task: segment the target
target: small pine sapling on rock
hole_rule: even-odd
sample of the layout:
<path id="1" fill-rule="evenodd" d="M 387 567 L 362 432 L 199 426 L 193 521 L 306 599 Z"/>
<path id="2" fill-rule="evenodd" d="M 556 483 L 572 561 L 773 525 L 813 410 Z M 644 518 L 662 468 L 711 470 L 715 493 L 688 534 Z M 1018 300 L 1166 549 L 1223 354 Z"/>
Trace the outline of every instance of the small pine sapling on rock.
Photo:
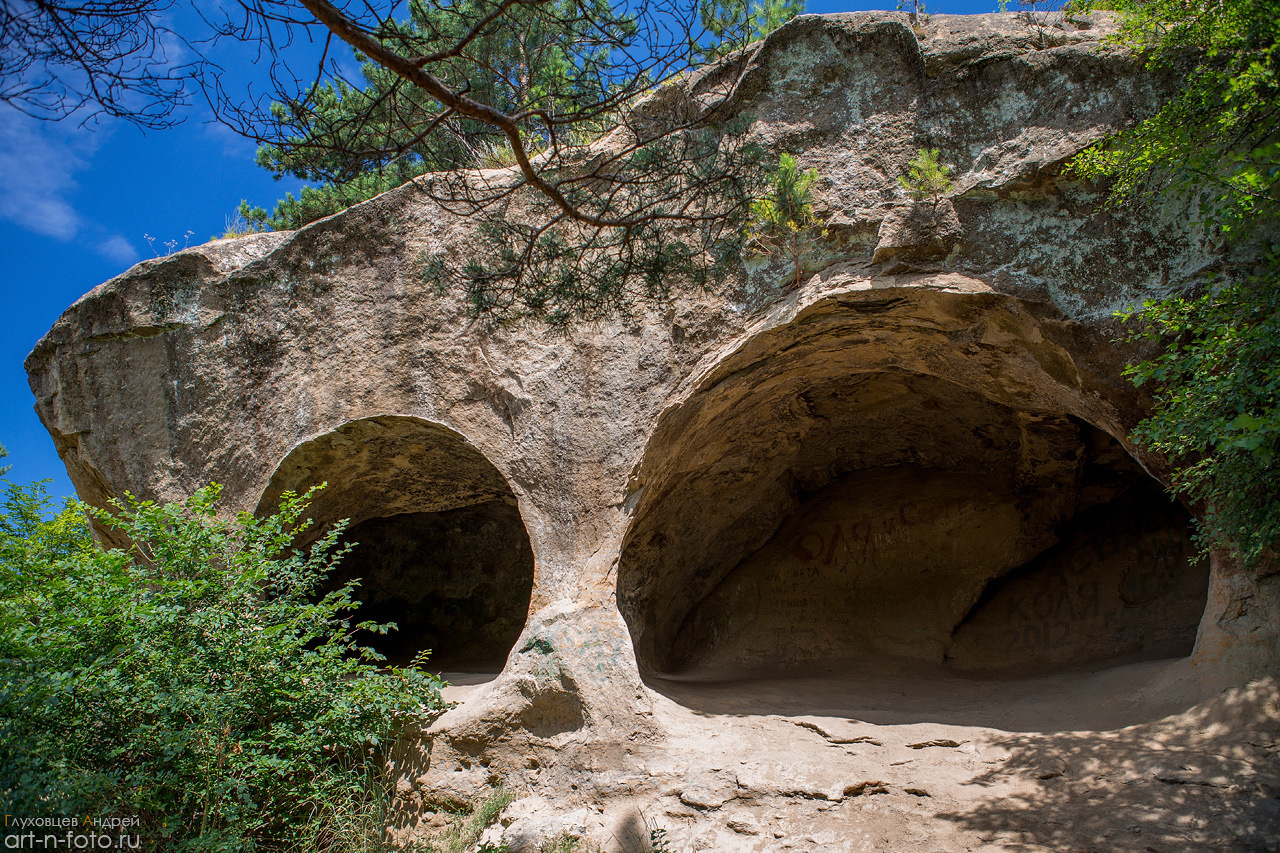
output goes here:
<path id="1" fill-rule="evenodd" d="M 916 201 L 932 200 L 932 205 L 935 211 L 942 198 L 952 190 L 951 167 L 939 162 L 940 155 L 938 149 L 920 149 L 915 157 L 909 162 L 906 174 L 899 176 L 898 181 L 900 185 Z"/>
<path id="2" fill-rule="evenodd" d="M 778 168 L 770 178 L 768 194 L 751 202 L 750 221 L 745 234 L 748 253 L 755 256 L 783 255 L 794 264 L 794 275 L 791 287 L 799 287 L 803 273 L 802 257 L 816 241 L 826 237 L 828 233 L 814 210 L 812 196 L 812 187 L 818 177 L 817 169 L 800 171 L 794 156 L 784 153 L 780 155 Z"/>

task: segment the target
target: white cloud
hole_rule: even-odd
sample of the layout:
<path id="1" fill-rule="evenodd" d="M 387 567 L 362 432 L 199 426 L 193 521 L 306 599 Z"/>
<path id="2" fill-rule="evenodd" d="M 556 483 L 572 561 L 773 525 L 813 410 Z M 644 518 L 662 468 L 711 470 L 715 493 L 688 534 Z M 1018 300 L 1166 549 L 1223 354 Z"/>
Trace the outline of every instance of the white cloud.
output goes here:
<path id="1" fill-rule="evenodd" d="M 83 224 L 67 197 L 75 189 L 74 172 L 87 166 L 83 155 L 97 145 L 74 139 L 63 126 L 39 121 L 8 107 L 0 106 L 0 216 L 32 231 L 63 240 L 71 240 Z"/>
<path id="2" fill-rule="evenodd" d="M 224 124 L 210 118 L 204 126 L 204 132 L 221 146 L 221 155 L 229 159 L 247 159 L 252 160 L 257 148 L 257 144 L 239 134 Z"/>
<path id="3" fill-rule="evenodd" d="M 135 247 L 125 238 L 119 235 L 114 235 L 96 245 L 96 250 L 99 254 L 108 259 L 126 266 L 131 266 L 139 260 L 140 256 Z"/>

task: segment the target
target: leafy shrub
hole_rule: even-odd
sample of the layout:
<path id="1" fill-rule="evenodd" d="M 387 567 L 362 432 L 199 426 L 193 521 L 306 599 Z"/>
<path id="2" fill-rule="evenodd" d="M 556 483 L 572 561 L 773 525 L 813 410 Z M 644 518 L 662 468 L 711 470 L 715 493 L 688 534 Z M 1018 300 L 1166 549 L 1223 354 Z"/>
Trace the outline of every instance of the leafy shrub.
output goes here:
<path id="1" fill-rule="evenodd" d="M 1174 476 L 1174 489 L 1207 503 L 1207 515 L 1201 529 L 1201 545 L 1230 547 L 1247 563 L 1254 563 L 1280 542 L 1280 502 L 1276 498 L 1280 474 L 1280 260 L 1273 260 L 1269 274 L 1197 296 L 1175 295 L 1160 301 L 1150 301 L 1124 318 L 1138 327 L 1133 336 L 1162 341 L 1166 349 L 1156 358 L 1128 367 L 1125 372 L 1136 384 L 1155 383 L 1156 411 L 1135 429 L 1139 442 L 1180 464 Z"/>
<path id="2" fill-rule="evenodd" d="M 372 653 L 358 648 L 351 639 L 354 628 L 345 618 L 355 605 L 352 584 L 318 598 L 319 584 L 343 554 L 333 530 L 304 554 L 290 548 L 309 498 L 285 495 L 279 513 L 260 520 L 243 513 L 230 520 L 216 515 L 217 485 L 201 490 L 181 504 L 159 505 L 130 498 L 111 515 L 70 502 L 46 521 L 51 505 L 41 486 L 7 485 L 3 494 L 0 532 L 0 806 L 8 815 L 137 817 L 145 848 L 181 851 L 330 850 L 380 849 L 383 822 L 367 821 L 374 838 L 352 836 L 347 808 L 384 804 L 383 754 L 406 727 L 426 722 L 442 709 L 439 680 L 415 668 L 380 670 Z M 85 511 L 130 537 L 131 550 L 100 550 L 91 541 Z"/>

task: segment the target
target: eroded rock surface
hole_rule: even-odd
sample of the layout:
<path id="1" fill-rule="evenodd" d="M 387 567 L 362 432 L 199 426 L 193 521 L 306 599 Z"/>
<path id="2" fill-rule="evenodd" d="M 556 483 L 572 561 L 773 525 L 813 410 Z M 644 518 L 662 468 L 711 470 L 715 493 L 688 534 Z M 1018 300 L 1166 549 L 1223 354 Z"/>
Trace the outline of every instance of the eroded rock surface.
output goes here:
<path id="1" fill-rule="evenodd" d="M 784 264 L 753 263 L 723 292 L 690 294 L 555 338 L 534 327 L 490 331 L 471 322 L 461 301 L 421 277 L 426 254 L 467 255 L 470 223 L 433 206 L 411 184 L 299 231 L 218 242 L 140 264 L 85 296 L 64 314 L 26 360 L 37 407 L 82 497 L 98 505 L 123 492 L 174 500 L 213 480 L 224 484 L 229 509 L 266 511 L 283 492 L 329 482 L 313 503 L 316 530 L 348 517 L 371 607 L 442 651 L 441 664 L 502 673 L 476 686 L 395 762 L 404 833 L 429 829 L 431 814 L 501 781 L 522 793 L 496 833 L 521 850 L 567 827 L 613 849 L 642 849 L 653 826 L 667 828 L 673 850 L 1274 850 L 1277 694 L 1267 676 L 1279 660 L 1280 576 L 1192 558 L 1188 511 L 1162 495 L 1166 466 L 1127 441 L 1149 403 L 1120 373 L 1139 353 L 1117 340 L 1111 312 L 1218 264 L 1217 249 L 1185 210 L 1165 209 L 1135 221 L 1103 207 L 1104 190 L 1072 179 L 1062 164 L 1082 148 L 1148 113 L 1169 86 L 1106 41 L 1108 16 L 932 16 L 914 31 L 902 13 L 805 16 L 772 36 L 750 60 L 736 104 L 757 139 L 820 171 L 817 201 L 831 234 L 793 291 Z M 895 182 L 917 149 L 936 146 L 956 169 L 956 190 L 937 205 L 912 203 Z M 730 73 L 719 67 L 668 88 L 642 110 L 695 109 Z"/>

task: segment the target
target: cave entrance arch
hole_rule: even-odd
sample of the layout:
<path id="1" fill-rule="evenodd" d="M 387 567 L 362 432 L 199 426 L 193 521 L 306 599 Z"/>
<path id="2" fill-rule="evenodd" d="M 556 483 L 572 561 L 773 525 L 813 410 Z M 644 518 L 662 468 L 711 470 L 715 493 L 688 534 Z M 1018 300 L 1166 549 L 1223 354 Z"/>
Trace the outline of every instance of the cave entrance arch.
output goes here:
<path id="1" fill-rule="evenodd" d="M 386 635 L 367 634 L 359 639 L 387 657 L 390 663 L 406 663 L 422 650 L 430 650 L 431 669 L 478 673 L 499 671 L 525 623 L 533 585 L 534 557 L 514 494 L 501 473 L 477 448 L 449 428 L 412 417 L 386 416 L 353 421 L 295 448 L 278 466 L 259 504 L 259 515 L 273 510 L 286 490 L 300 492 L 324 482 L 328 485 L 316 494 L 308 514 L 317 523 L 298 540 L 308 546 L 335 522 L 350 519 L 341 541 L 355 544 L 325 587 L 329 590 L 357 577 L 362 582 L 356 594 L 362 603 L 352 621 L 396 622 L 399 630 Z"/>
<path id="2" fill-rule="evenodd" d="M 1045 339 L 1038 320 L 1016 301 L 990 294 L 873 294 L 819 306 L 790 325 L 758 335 L 705 377 L 697 391 L 660 421 L 635 480 L 642 487 L 618 565 L 618 601 L 647 679 L 688 699 L 688 684 L 861 675 L 871 682 L 909 679 L 935 693 L 994 680 L 1010 682 L 1189 655 L 1205 605 L 1209 569 L 1193 555 L 1189 515 L 1097 421 L 1070 355 Z"/>

